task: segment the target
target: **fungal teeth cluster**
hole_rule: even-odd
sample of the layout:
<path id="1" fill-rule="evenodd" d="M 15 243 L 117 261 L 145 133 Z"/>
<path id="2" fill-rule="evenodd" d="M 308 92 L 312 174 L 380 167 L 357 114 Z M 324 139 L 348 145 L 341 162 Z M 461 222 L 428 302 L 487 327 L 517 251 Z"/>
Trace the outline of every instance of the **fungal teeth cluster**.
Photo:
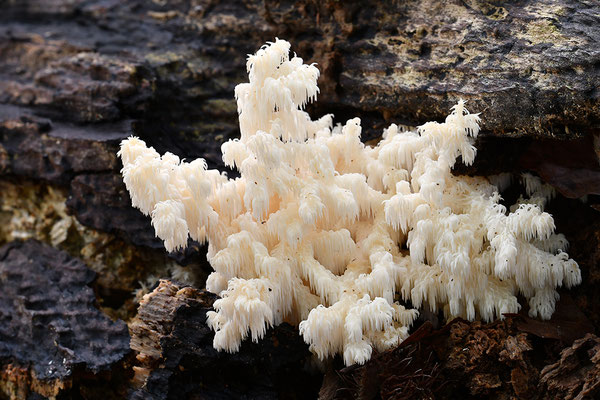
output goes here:
<path id="1" fill-rule="evenodd" d="M 577 263 L 567 256 L 564 236 L 555 234 L 553 218 L 542 209 L 553 192 L 532 176 L 524 177 L 531 204 L 523 198 L 511 213 L 501 203 L 497 188 L 487 178 L 455 176 L 450 172 L 459 156 L 466 165 L 473 162 L 476 152 L 472 142 L 479 129 L 479 115 L 469 113 L 460 100 L 443 123 L 428 122 L 413 132 L 402 132 L 393 124 L 374 148 L 360 142 L 361 122 L 357 117 L 333 128 L 331 114 L 314 122 L 302 108 L 317 97 L 319 69 L 297 57 L 289 58 L 290 43 L 276 39 L 248 58 L 249 81 L 236 87 L 241 137 L 222 145 L 224 163 L 239 170 L 242 177 L 232 180 L 215 170 L 209 170 L 204 160 L 186 162 L 169 153 L 162 156 L 135 137 L 121 143 L 122 173 L 134 206 L 152 217 L 152 224 L 169 252 L 186 246 L 188 238 L 209 243 L 208 258 L 214 269 L 207 282 L 207 289 L 221 296 L 208 316 L 208 325 L 215 330 L 214 348 L 234 352 L 245 338 L 260 339 L 268 327 L 285 321 L 297 325 L 310 348 L 320 359 L 342 353 L 346 365 L 367 362 L 374 348 L 381 351 L 401 343 L 418 314 L 417 309 L 442 310 L 447 317 L 479 318 L 488 321 L 519 310 L 517 294 L 529 299 L 530 315 L 550 318 L 561 286 L 571 287 L 582 281 Z M 409 302 L 416 309 L 406 309 L 398 300 Z M 506 177 L 494 177 L 495 182 L 506 183 Z"/>

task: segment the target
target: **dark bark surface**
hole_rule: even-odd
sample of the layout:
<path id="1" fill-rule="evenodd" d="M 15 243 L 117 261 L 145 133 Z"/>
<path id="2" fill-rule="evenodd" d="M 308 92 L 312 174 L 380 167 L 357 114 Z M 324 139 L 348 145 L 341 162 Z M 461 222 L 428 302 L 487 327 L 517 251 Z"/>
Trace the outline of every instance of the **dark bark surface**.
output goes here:
<path id="1" fill-rule="evenodd" d="M 36 241 L 12 242 L 0 248 L 0 319 L 0 353 L 2 382 L 0 386 L 5 393 L 13 397 L 24 398 L 31 390 L 49 398 L 74 387 L 90 385 L 114 395 L 118 394 L 117 388 L 110 388 L 111 373 L 115 372 L 117 381 L 124 380 L 123 363 L 130 350 L 128 329 L 123 321 L 113 322 L 104 314 L 94 307 L 95 295 L 89 284 L 93 281 L 95 273 L 78 260 Z"/>
<path id="2" fill-rule="evenodd" d="M 244 78 L 244 57 L 278 35 L 292 41 L 293 50 L 310 62 L 318 62 L 322 71 L 323 108 L 342 109 L 343 114 L 372 112 L 373 121 L 398 118 L 412 124 L 443 118 L 459 97 L 468 100 L 471 108 L 484 114 L 484 129 L 497 134 L 561 135 L 570 136 L 598 127 L 599 102 L 596 84 L 600 74 L 600 34 L 596 28 L 600 21 L 595 2 L 560 0 L 507 2 L 497 5 L 483 1 L 438 1 L 370 3 L 325 1 L 321 2 L 167 1 L 161 2 L 92 0 L 4 1 L 2 20 L 2 98 L 5 102 L 46 109 L 47 114 L 77 122 L 105 122 L 145 116 L 142 129 L 158 136 L 163 146 L 205 152 L 197 147 L 211 147 L 236 131 L 235 110 L 231 89 Z M 177 140 L 186 135 L 206 139 L 189 149 Z"/>
<path id="3" fill-rule="evenodd" d="M 97 276 L 71 257 L 34 242 L 14 242 L 1 250 L 0 316 L 8 321 L 0 330 L 0 397 L 122 398 L 126 391 L 131 398 L 317 397 L 320 375 L 304 370 L 307 348 L 289 325 L 271 330 L 259 344 L 245 343 L 237 356 L 217 353 L 211 348 L 212 334 L 203 322 L 213 297 L 198 289 L 164 281 L 137 307 L 136 302 L 161 278 L 181 277 L 200 288 L 209 268 L 202 254 L 206 249 L 192 242 L 190 250 L 166 256 L 147 218 L 132 207 L 119 173 L 118 146 L 123 137 L 137 135 L 161 152 L 169 151 L 188 159 L 205 157 L 210 167 L 223 168 L 219 145 L 238 134 L 234 86 L 246 80 L 245 57 L 276 36 L 291 41 L 293 51 L 321 69 L 319 100 L 308 108 L 313 117 L 332 112 L 340 123 L 358 115 L 362 120 L 364 141 L 376 139 L 391 122 L 415 126 L 430 120 L 442 120 L 460 97 L 466 100 L 469 111 L 481 113 L 482 126 L 476 162 L 472 167 L 457 166 L 455 173 L 482 174 L 534 172 L 561 194 L 549 206 L 558 228 L 571 242 L 570 254 L 582 268 L 583 284 L 571 292 L 569 318 L 557 316 L 550 326 L 520 317 L 492 325 L 461 322 L 424 334 L 422 330 L 402 347 L 362 367 L 341 370 L 338 359 L 326 375 L 321 394 L 324 398 L 406 397 L 429 394 L 439 397 L 538 398 L 598 396 L 598 338 L 591 336 L 572 342 L 600 325 L 599 307 L 600 175 L 598 131 L 600 127 L 600 13 L 596 2 L 575 0 L 368 2 L 343 1 L 89 0 L 0 0 L 0 243 L 32 237 L 84 260 Z M 109 320 L 94 307 L 129 323 L 134 361 L 126 359 L 124 323 Z M 44 375 L 47 362 L 64 360 L 72 369 L 55 369 L 56 376 Z M 42 309 L 57 307 L 43 327 L 33 322 Z M 106 332 L 111 332 L 100 355 L 89 351 Z M 442 386 L 436 393 L 420 390 L 434 381 Z M 74 317 L 80 309 L 92 316 L 83 322 Z M 69 331 L 77 337 L 66 346 L 61 340 Z M 51 279 L 65 275 L 67 289 Z M 301 388 L 288 381 L 299 376 L 304 380 Z M 574 200 L 587 195 L 587 203 Z M 507 201 L 519 194 L 508 192 Z"/>

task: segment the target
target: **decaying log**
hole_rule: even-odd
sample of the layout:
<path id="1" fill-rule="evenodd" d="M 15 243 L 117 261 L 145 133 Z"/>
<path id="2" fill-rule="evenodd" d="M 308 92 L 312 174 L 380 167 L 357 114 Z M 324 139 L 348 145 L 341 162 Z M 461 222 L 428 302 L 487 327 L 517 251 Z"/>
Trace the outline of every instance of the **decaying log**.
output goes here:
<path id="1" fill-rule="evenodd" d="M 424 399 L 439 398 L 446 399 L 464 398 L 519 399 L 548 399 L 552 398 L 585 399 L 595 398 L 600 390 L 598 363 L 599 340 L 596 336 L 589 334 L 564 350 L 556 363 L 545 365 L 556 360 L 556 350 L 561 348 L 560 342 L 553 339 L 543 340 L 520 330 L 516 317 L 512 316 L 504 320 L 489 324 L 478 322 L 469 323 L 458 318 L 441 329 L 434 330 L 429 322 L 423 325 L 398 347 L 377 355 L 363 366 L 346 367 L 340 370 L 328 370 L 319 397 L 324 400 L 361 398 L 359 399 Z"/>
<path id="2" fill-rule="evenodd" d="M 223 168 L 219 145 L 238 134 L 234 86 L 246 80 L 245 57 L 266 41 L 284 37 L 304 60 L 317 63 L 321 72 L 319 103 L 308 108 L 313 117 L 332 112 L 338 123 L 359 115 L 365 140 L 376 139 L 391 122 L 412 126 L 444 118 L 455 101 L 462 97 L 471 111 L 481 113 L 483 123 L 477 160 L 473 168 L 456 167 L 456 173 L 481 174 L 532 171 L 554 185 L 563 196 L 573 199 L 588 195 L 588 204 L 599 209 L 598 130 L 600 126 L 600 15 L 594 1 L 554 0 L 508 2 L 466 1 L 370 2 L 323 0 L 280 1 L 0 0 L 0 242 L 31 236 L 82 258 L 100 275 L 94 285 L 100 305 L 112 315 L 133 316 L 133 291 L 173 274 L 176 262 L 198 271 L 207 270 L 198 245 L 167 260 L 148 220 L 132 207 L 119 173 L 121 166 L 115 154 L 122 139 L 134 133 L 161 152 L 169 151 L 188 159 L 205 157 L 210 167 Z M 203 322 L 214 297 L 203 291 L 163 281 L 144 301 L 130 324 L 135 369 L 124 363 L 126 333 L 122 323 L 111 322 L 93 307 L 94 295 L 88 285 L 93 276 L 82 264 L 35 242 L 12 243 L 1 250 L 0 390 L 12 397 L 76 393 L 84 398 L 123 397 L 122 388 L 129 387 L 133 398 L 248 396 L 261 397 L 315 395 L 320 377 L 302 370 L 309 354 L 294 328 L 284 326 L 271 330 L 260 344 L 245 343 L 238 355 L 217 354 L 211 347 L 212 333 Z M 493 325 L 459 322 L 439 333 L 419 332 L 421 343 L 409 341 L 380 366 L 328 372 L 321 394 L 326 398 L 361 393 L 401 398 L 401 394 L 528 397 L 538 389 L 536 378 L 542 375 L 547 395 L 576 396 L 596 387 L 595 338 L 589 337 L 558 354 L 565 344 L 559 328 L 521 320 Z M 571 295 L 596 328 L 600 325 L 599 307 L 600 213 L 579 201 L 560 198 L 548 206 L 571 244 L 570 254 L 582 266 L 584 284 Z M 101 346 L 86 334 L 103 335 L 113 332 L 98 355 L 89 353 L 81 340 Z M 449 378 L 436 394 L 428 384 Z M 554 366 L 545 368 L 537 360 L 547 354 Z M 45 307 L 65 307 L 44 317 Z M 24 338 L 21 347 L 11 338 L 18 333 Z M 75 318 L 80 308 L 93 317 Z M 50 360 L 56 369 L 51 375 L 46 366 Z M 401 377 L 414 377 L 407 387 Z M 540 340 L 540 331 L 554 337 Z"/>
<path id="3" fill-rule="evenodd" d="M 429 120 L 443 118 L 458 98 L 466 99 L 471 110 L 482 113 L 484 133 L 508 137 L 520 136 L 573 138 L 599 129 L 600 113 L 596 83 L 599 79 L 600 42 L 599 17 L 592 3 L 569 0 L 528 1 L 498 5 L 475 1 L 374 2 L 365 8 L 360 2 L 319 1 L 281 2 L 185 2 L 31 0 L 3 2 L 0 28 L 0 171 L 4 174 L 40 178 L 71 187 L 70 209 L 86 226 L 116 233 L 139 245 L 159 246 L 146 219 L 128 207 L 128 198 L 117 176 L 120 166 L 114 154 L 121 139 L 135 133 L 162 152 L 170 151 L 187 158 L 205 157 L 211 167 L 223 167 L 219 144 L 237 135 L 237 116 L 233 88 L 245 79 L 245 56 L 276 35 L 292 41 L 293 50 L 310 62 L 317 62 L 322 72 L 320 101 L 310 110 L 315 116 L 334 111 L 338 122 L 359 115 L 363 120 L 365 140 L 379 136 L 383 127 L 394 121 L 414 126 Z"/>
<path id="4" fill-rule="evenodd" d="M 541 372 L 540 383 L 545 390 L 542 392 L 546 398 L 559 398 L 567 400 L 575 399 L 580 400 L 597 398 L 600 394 L 600 338 L 594 335 L 590 334 L 585 337 L 574 342 L 572 346 L 563 350 L 559 360 L 554 364 L 546 366 Z"/>
<path id="5" fill-rule="evenodd" d="M 236 398 L 244 399 L 313 398 L 318 390 L 321 378 L 317 370 L 310 371 L 310 354 L 307 346 L 299 336 L 297 330 L 286 324 L 270 329 L 264 338 L 257 343 L 244 342 L 238 353 L 230 354 L 214 350 L 211 343 L 214 333 L 206 324 L 206 312 L 210 310 L 216 297 L 208 292 L 162 280 L 158 286 L 140 302 L 138 314 L 130 326 L 132 336 L 131 347 L 137 354 L 137 363 L 134 367 L 135 375 L 134 382 L 138 389 L 132 394 L 131 399 Z"/>

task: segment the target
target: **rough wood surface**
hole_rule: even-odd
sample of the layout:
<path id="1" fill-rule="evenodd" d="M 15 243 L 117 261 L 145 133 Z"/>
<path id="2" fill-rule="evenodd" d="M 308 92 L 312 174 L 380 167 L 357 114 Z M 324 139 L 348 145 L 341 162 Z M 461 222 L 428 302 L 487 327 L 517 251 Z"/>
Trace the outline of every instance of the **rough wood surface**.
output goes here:
<path id="1" fill-rule="evenodd" d="M 376 2 L 372 3 L 304 0 L 299 2 L 207 1 L 135 1 L 4 0 L 2 20 L 2 99 L 6 102 L 49 109 L 75 122 L 101 122 L 143 117 L 145 128 L 156 134 L 171 133 L 162 143 L 177 145 L 176 139 L 185 134 L 206 138 L 203 145 L 211 147 L 215 144 L 210 138 L 228 136 L 235 132 L 235 107 L 231 98 L 233 86 L 244 77 L 244 57 L 266 41 L 278 36 L 292 41 L 294 50 L 308 61 L 317 62 L 322 70 L 323 101 L 332 109 L 349 108 L 347 112 L 372 112 L 374 120 L 401 118 L 412 124 L 443 117 L 459 96 L 468 100 L 472 109 L 485 113 L 484 128 L 497 134 L 573 135 L 598 126 L 600 111 L 597 84 L 600 74 L 600 15 L 594 1 L 552 0 L 495 3 L 475 0 L 464 1 Z"/>
<path id="2" fill-rule="evenodd" d="M 320 395 L 321 400 L 360 398 L 365 399 L 471 399 L 487 398 L 494 399 L 515 399 L 578 398 L 595 398 L 600 392 L 600 382 L 598 374 L 598 337 L 588 333 L 592 328 L 572 328 L 570 332 L 561 332 L 562 338 L 549 336 L 564 318 L 569 318 L 567 309 L 556 314 L 550 321 L 539 321 L 536 331 L 522 324 L 520 315 L 507 316 L 505 320 L 487 324 L 456 319 L 440 329 L 434 329 L 431 323 L 426 322 L 398 347 L 377 355 L 363 366 L 353 366 L 337 370 L 332 368 L 326 373 Z M 565 343 L 574 345 L 563 350 L 558 360 L 558 352 Z"/>
<path id="3" fill-rule="evenodd" d="M 561 398 L 566 400 L 577 399 L 588 399 L 597 398 L 600 394 L 600 338 L 591 334 L 583 338 L 578 340 L 569 348 L 564 349 L 561 353 L 560 358 L 556 363 L 546 366 L 541 372 L 540 380 L 541 386 L 545 389 L 543 393 L 549 398 Z"/>
<path id="4" fill-rule="evenodd" d="M 156 288 L 141 301 L 138 314 L 130 326 L 132 337 L 131 347 L 137 354 L 137 363 L 134 367 L 135 374 L 134 385 L 138 389 L 133 392 L 131 399 L 181 399 L 186 398 L 235 399 L 273 399 L 282 398 L 295 399 L 314 398 L 321 380 L 319 372 L 310 368 L 310 353 L 295 329 L 285 324 L 269 330 L 264 339 L 255 344 L 246 340 L 238 353 L 230 354 L 214 350 L 212 346 L 213 333 L 206 324 L 206 312 L 210 310 L 216 297 L 209 293 L 163 280 Z"/>
<path id="5" fill-rule="evenodd" d="M 111 387 L 111 372 L 115 372 L 117 381 L 124 380 L 123 363 L 130 351 L 127 325 L 122 321 L 113 322 L 94 306 L 95 296 L 89 285 L 96 275 L 78 260 L 36 241 L 12 242 L 0 248 L 0 371 L 0 391 L 12 399 L 26 398 L 31 392 L 48 397 L 79 391 L 79 386 L 95 386 L 113 396 L 119 393 L 117 387 Z"/>

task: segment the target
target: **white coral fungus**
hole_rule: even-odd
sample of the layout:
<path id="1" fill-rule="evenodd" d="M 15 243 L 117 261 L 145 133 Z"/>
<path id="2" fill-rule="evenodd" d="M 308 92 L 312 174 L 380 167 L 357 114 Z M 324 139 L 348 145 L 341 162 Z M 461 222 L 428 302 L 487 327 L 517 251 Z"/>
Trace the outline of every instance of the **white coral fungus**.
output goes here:
<path id="1" fill-rule="evenodd" d="M 187 238 L 209 243 L 208 258 L 214 269 L 207 282 L 207 289 L 220 295 L 207 319 L 215 333 L 214 348 L 237 352 L 244 338 L 260 339 L 267 328 L 285 321 L 298 325 L 312 352 L 322 359 L 340 353 L 347 365 L 369 361 L 373 348 L 381 351 L 401 343 L 418 313 L 416 309 L 442 310 L 447 317 L 490 320 L 520 310 L 517 294 L 529 300 L 530 315 L 549 319 L 554 309 L 558 287 L 577 285 L 581 279 L 577 263 L 566 255 L 564 237 L 555 234 L 552 216 L 542 210 L 550 194 L 535 177 L 525 176 L 528 195 L 535 197 L 532 205 L 522 200 L 511 213 L 499 201 L 498 189 L 486 178 L 455 176 L 450 171 L 459 156 L 465 164 L 472 164 L 476 151 L 471 141 L 479 132 L 479 115 L 469 113 L 460 100 L 443 123 L 428 122 L 413 132 L 401 132 L 395 124 L 384 131 L 382 140 L 374 148 L 361 143 L 360 118 L 351 119 L 343 126 L 332 127 L 331 114 L 314 121 L 302 108 L 317 97 L 319 70 L 296 56 L 289 58 L 290 43 L 276 39 L 248 58 L 249 81 L 236 87 L 241 136 L 222 145 L 224 163 L 239 170 L 242 178 L 230 179 L 216 170 L 208 170 L 204 159 L 188 163 L 169 153 L 161 156 L 138 138 L 129 138 L 121 144 L 122 172 L 134 206 L 151 217 L 155 230 L 169 252 L 186 246 Z M 415 309 L 407 309 L 397 301 L 409 301 Z"/>

